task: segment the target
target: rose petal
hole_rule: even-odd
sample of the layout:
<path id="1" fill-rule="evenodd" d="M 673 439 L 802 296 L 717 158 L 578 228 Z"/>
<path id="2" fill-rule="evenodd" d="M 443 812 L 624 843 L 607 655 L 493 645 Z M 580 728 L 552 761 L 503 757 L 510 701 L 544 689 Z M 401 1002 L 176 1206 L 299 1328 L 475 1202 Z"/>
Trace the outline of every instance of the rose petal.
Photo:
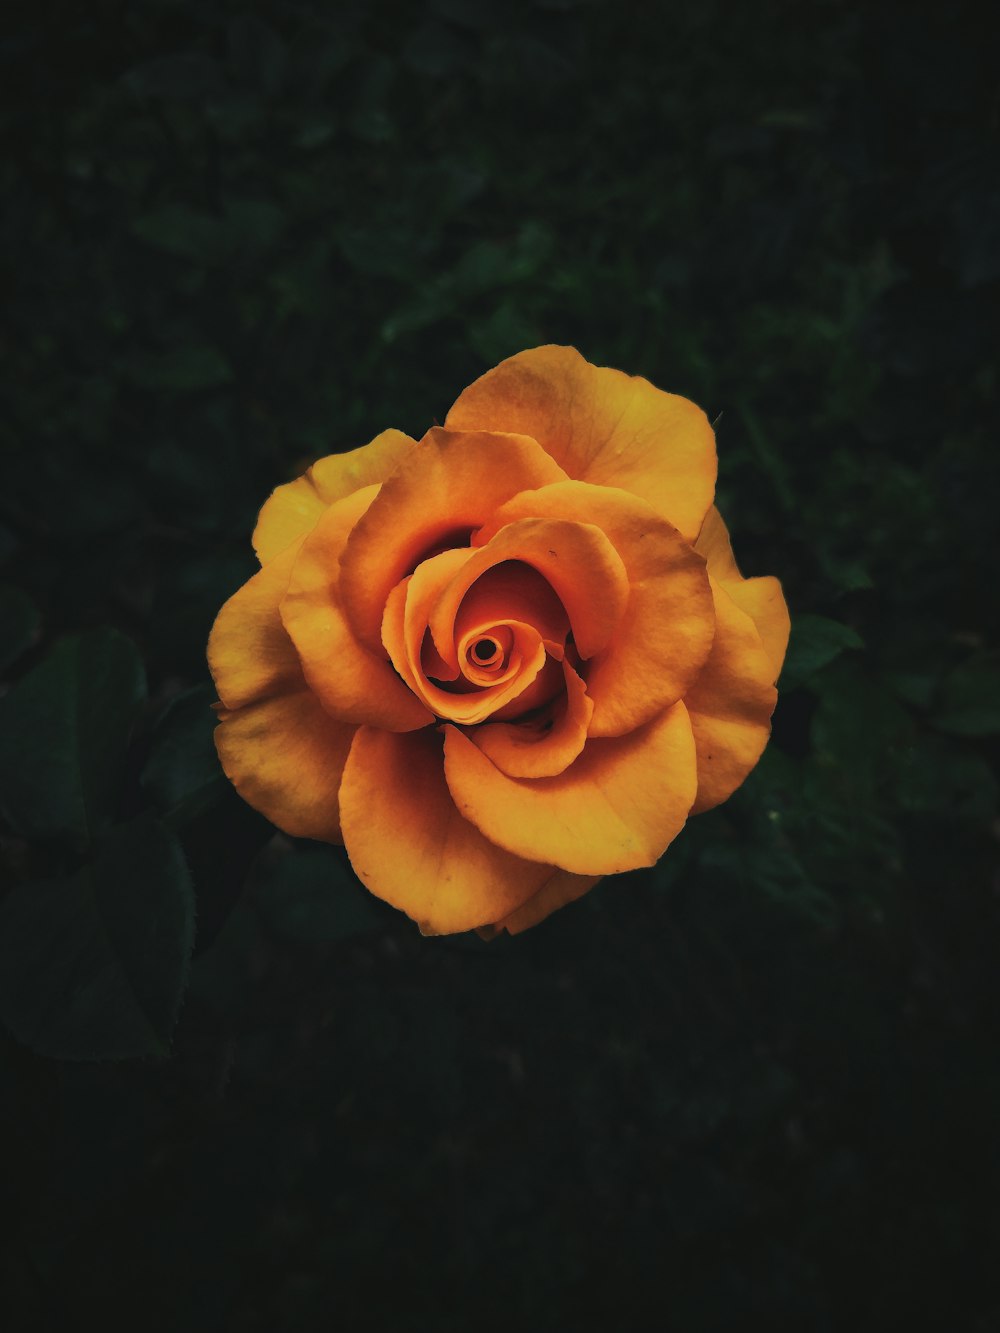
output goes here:
<path id="1" fill-rule="evenodd" d="M 266 563 L 296 539 L 307 534 L 330 505 L 369 485 L 383 482 L 415 445 L 415 441 L 400 431 L 389 429 L 376 436 L 369 444 L 350 451 L 321 458 L 300 477 L 276 489 L 261 509 L 253 536 L 253 546 L 262 564 Z"/>
<path id="2" fill-rule="evenodd" d="M 549 654 L 541 671 L 532 683 L 526 689 L 509 703 L 491 713 L 489 723 L 518 720 L 526 714 L 534 712 L 553 703 L 566 687 L 561 662 Z"/>
<path id="3" fill-rule="evenodd" d="M 491 626 L 518 621 L 534 627 L 552 655 L 561 658 L 571 622 L 552 585 L 530 564 L 505 558 L 478 575 L 463 596 L 453 622 L 441 613 L 432 618 L 431 630 L 442 636 L 438 651 L 458 668 L 461 655 L 460 645 L 465 639 L 479 631 L 484 632 Z"/>
<path id="4" fill-rule="evenodd" d="M 528 518 L 507 524 L 485 544 L 475 549 L 443 591 L 430 616 L 430 628 L 438 649 L 447 660 L 446 646 L 454 640 L 456 616 L 476 580 L 492 568 L 506 561 L 521 562 L 536 570 L 552 588 L 568 616 L 578 653 L 586 660 L 605 647 L 615 633 L 628 601 L 628 579 L 620 557 L 600 529 L 587 522 Z"/>
<path id="5" fill-rule="evenodd" d="M 645 379 L 588 363 L 574 348 L 549 345 L 524 351 L 500 363 L 463 391 L 446 418 L 446 428 L 461 430 L 506 430 L 532 436 L 572 478 L 624 489 L 643 497 L 691 542 L 696 537 L 713 496 L 717 469 L 714 434 L 704 412 L 689 400 L 658 389 Z"/>
<path id="6" fill-rule="evenodd" d="M 343 606 L 360 640 L 377 653 L 381 648 L 381 621 L 390 590 L 436 548 L 464 546 L 469 531 L 482 525 L 496 507 L 518 491 L 566 478 L 563 472 L 536 442 L 523 436 L 484 431 L 463 433 L 434 428 L 426 434 L 384 485 L 376 501 L 352 533 L 345 555 L 340 586 Z"/>
<path id="7" fill-rule="evenodd" d="M 441 737 L 433 730 L 401 735 L 362 726 L 354 739 L 340 791 L 341 815 L 346 846 L 355 871 L 370 890 L 417 921 L 425 933 L 445 934 L 473 929 L 505 918 L 533 895 L 551 875 L 552 868 L 521 859 L 491 843 L 458 813 L 445 781 Z"/>
<path id="8" fill-rule="evenodd" d="M 595 705 L 590 730 L 592 736 L 618 735 L 635 728 L 683 697 L 707 659 L 714 631 L 713 604 L 703 557 L 644 501 L 624 490 L 571 480 L 521 494 L 504 504 L 473 540 L 488 541 L 505 523 L 529 516 L 585 520 L 602 530 L 620 555 L 630 584 L 626 610 L 607 647 L 587 664 L 587 690 Z"/>
<path id="9" fill-rule="evenodd" d="M 790 634 L 790 618 L 779 580 L 771 576 L 743 578 L 734 558 L 727 528 L 717 508 L 712 505 L 707 515 L 694 548 L 706 557 L 708 573 L 722 586 L 739 608 L 752 618 L 773 667 L 773 681 L 778 679 L 784 659 Z"/>
<path id="10" fill-rule="evenodd" d="M 455 575 L 475 554 L 467 549 L 442 552 L 421 563 L 414 574 L 403 580 L 390 592 L 383 619 L 383 641 L 394 666 L 413 693 L 435 715 L 471 725 L 482 721 L 496 709 L 521 693 L 537 676 L 545 662 L 545 650 L 537 631 L 523 623 L 509 622 L 515 636 L 510 668 L 497 683 L 484 688 L 469 687 L 464 693 L 443 688 L 425 674 L 424 665 L 429 613 Z"/>
<path id="11" fill-rule="evenodd" d="M 770 718 L 778 696 L 773 686 L 774 667 L 749 616 L 737 606 L 724 585 L 712 583 L 716 612 L 716 635 L 704 669 L 686 699 L 697 751 L 698 790 L 692 813 L 699 813 L 721 803 L 743 782 L 762 754 L 770 734 Z"/>
<path id="12" fill-rule="evenodd" d="M 581 898 L 600 882 L 603 876 L 582 876 L 559 870 L 549 879 L 535 895 L 498 925 L 498 929 L 506 929 L 510 934 L 515 935 L 538 924 L 558 909 Z"/>
<path id="13" fill-rule="evenodd" d="M 409 731 L 426 725 L 434 719 L 398 676 L 384 656 L 375 655 L 357 641 L 341 608 L 336 585 L 341 554 L 353 527 L 379 490 L 371 485 L 330 506 L 303 541 L 292 566 L 288 587 L 280 603 L 281 619 L 298 652 L 306 679 L 330 715 L 350 723 L 369 723 L 395 731 Z"/>
<path id="14" fill-rule="evenodd" d="M 524 720 L 518 723 L 492 722 L 477 727 L 468 736 L 497 768 L 510 777 L 535 778 L 554 776 L 563 772 L 582 752 L 586 743 L 593 705 L 587 694 L 584 682 L 568 662 L 564 660 L 565 691 L 550 710 L 545 710 L 535 721 Z"/>
<path id="15" fill-rule="evenodd" d="M 223 769 L 245 801 L 290 835 L 341 843 L 338 788 L 356 728 L 331 719 L 308 689 L 261 699 L 236 710 L 220 712 L 214 740 Z"/>
<path id="16" fill-rule="evenodd" d="M 520 856 L 545 862 L 581 875 L 601 875 L 653 864 L 684 825 L 697 789 L 694 742 L 685 706 L 679 702 L 652 721 L 625 736 L 590 740 L 577 760 L 558 776 L 529 781 L 505 776 L 475 744 L 453 726 L 446 727 L 445 770 L 447 781 L 459 810 L 491 840 Z"/>
<path id="17" fill-rule="evenodd" d="M 215 620 L 208 642 L 208 663 L 220 698 L 227 708 L 239 708 L 254 700 L 302 686 L 303 680 L 298 654 L 282 623 L 278 607 L 286 589 L 301 541 L 297 541 L 246 582 L 223 606 Z"/>

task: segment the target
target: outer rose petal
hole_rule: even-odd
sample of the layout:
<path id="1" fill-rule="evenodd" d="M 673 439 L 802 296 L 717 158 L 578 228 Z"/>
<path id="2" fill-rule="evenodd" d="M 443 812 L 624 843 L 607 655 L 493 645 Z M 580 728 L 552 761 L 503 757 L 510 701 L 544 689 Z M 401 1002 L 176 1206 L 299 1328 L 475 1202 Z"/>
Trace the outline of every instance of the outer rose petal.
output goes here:
<path id="1" fill-rule="evenodd" d="M 244 800 L 290 835 L 341 843 L 338 790 L 355 729 L 329 717 L 309 690 L 266 698 L 234 711 L 222 711 L 214 736 L 222 767 Z"/>
<path id="2" fill-rule="evenodd" d="M 446 428 L 461 430 L 505 430 L 533 436 L 571 478 L 624 489 L 644 498 L 691 542 L 696 537 L 714 493 L 717 467 L 714 434 L 703 411 L 687 399 L 657 389 L 648 380 L 590 364 L 574 348 L 549 345 L 524 351 L 500 363 L 463 391 L 446 417 Z"/>
<path id="3" fill-rule="evenodd" d="M 280 607 L 282 621 L 298 653 L 306 679 L 329 714 L 347 723 L 369 723 L 396 731 L 412 730 L 431 723 L 432 716 L 399 678 L 383 655 L 374 655 L 358 643 L 339 604 L 336 586 L 340 557 L 351 530 L 379 490 L 371 485 L 329 507 L 300 545 Z"/>
<path id="4" fill-rule="evenodd" d="M 400 431 L 389 429 L 376 436 L 369 444 L 350 451 L 321 458 L 299 478 L 276 489 L 261 509 L 252 541 L 260 562 L 265 564 L 294 540 L 307 534 L 330 505 L 371 484 L 383 482 L 415 445 L 415 441 Z"/>
<path id="5" fill-rule="evenodd" d="M 537 443 L 523 436 L 484 431 L 466 434 L 435 428 L 428 432 L 384 485 L 376 501 L 352 533 L 345 553 L 340 587 L 343 607 L 360 640 L 379 653 L 382 615 L 390 590 L 435 547 L 464 545 L 468 531 L 480 527 L 498 505 L 518 491 L 565 479 L 565 474 Z"/>
<path id="6" fill-rule="evenodd" d="M 474 538 L 476 544 L 486 540 L 505 523 L 531 515 L 552 518 L 576 518 L 594 524 L 605 533 L 623 561 L 629 584 L 627 607 L 607 647 L 587 664 L 587 690 L 595 705 L 591 736 L 619 735 L 637 727 L 685 695 L 706 660 L 714 632 L 714 611 L 704 560 L 648 503 L 621 489 L 569 481 L 522 493 L 506 503 Z"/>
<path id="7" fill-rule="evenodd" d="M 459 810 L 490 839 L 518 855 L 548 863 L 577 874 L 602 875 L 654 864 L 684 825 L 697 788 L 694 743 L 685 705 L 679 702 L 646 725 L 622 737 L 591 740 L 577 760 L 557 776 L 532 781 L 506 777 L 460 730 L 446 726 L 445 776 Z"/>
<path id="8" fill-rule="evenodd" d="M 220 698 L 227 708 L 234 709 L 260 698 L 301 687 L 303 683 L 298 654 L 282 623 L 278 607 L 286 589 L 301 541 L 296 542 L 250 579 L 223 605 L 212 628 L 207 649 L 208 663 Z"/>
<path id="9" fill-rule="evenodd" d="M 354 739 L 340 791 L 341 813 L 345 842 L 354 870 L 371 891 L 417 920 L 425 934 L 444 934 L 468 930 L 503 919 L 529 899 L 551 875 L 553 868 L 522 860 L 490 842 L 458 813 L 444 779 L 441 737 L 431 730 L 401 735 L 362 726 Z"/>
<path id="10" fill-rule="evenodd" d="M 773 667 L 773 679 L 777 680 L 782 667 L 790 633 L 790 619 L 779 580 L 771 576 L 743 579 L 734 558 L 727 528 L 717 508 L 713 505 L 709 510 L 694 548 L 705 556 L 709 575 L 723 586 L 736 605 L 752 618 Z"/>
<path id="11" fill-rule="evenodd" d="M 698 790 L 692 813 L 700 813 L 724 801 L 740 786 L 760 758 L 770 734 L 770 719 L 778 695 L 773 686 L 774 668 L 750 617 L 737 606 L 723 585 L 712 583 L 716 610 L 716 633 L 710 656 L 697 682 L 686 698 L 697 750 Z"/>
<path id="12" fill-rule="evenodd" d="M 499 929 L 505 929 L 511 934 L 517 934 L 538 924 L 558 909 L 581 898 L 601 881 L 602 876 L 588 876 L 576 875 L 560 870 L 547 881 L 535 895 L 498 925 Z"/>

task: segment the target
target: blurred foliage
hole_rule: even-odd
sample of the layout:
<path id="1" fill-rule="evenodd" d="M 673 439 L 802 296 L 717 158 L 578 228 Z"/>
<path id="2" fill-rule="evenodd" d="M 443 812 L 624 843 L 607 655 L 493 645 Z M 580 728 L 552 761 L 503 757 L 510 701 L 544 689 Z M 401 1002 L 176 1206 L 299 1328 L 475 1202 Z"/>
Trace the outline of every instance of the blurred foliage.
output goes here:
<path id="1" fill-rule="evenodd" d="M 1 40 L 5 298 L 0 321 L 6 388 L 0 497 L 0 895 L 0 1092 L 16 1238 L 2 1256 L 6 1328 L 48 1331 L 100 1309 L 103 1324 L 152 1330 L 469 1329 L 548 1328 L 994 1329 L 1000 1322 L 996 1265 L 998 699 L 996 324 L 1000 278 L 999 112 L 987 33 L 969 6 L 689 3 L 635 7 L 598 0 L 350 0 L 43 3 L 16 8 Z M 795 627 L 770 751 L 731 803 L 691 823 L 657 869 L 614 880 L 521 938 L 429 940 L 358 887 L 339 851 L 285 840 L 237 799 L 214 765 L 204 643 L 217 607 L 254 569 L 248 534 L 265 495 L 318 455 L 360 444 L 388 425 L 420 435 L 473 377 L 505 354 L 556 340 L 699 401 L 718 425 L 721 503 L 745 572 L 781 575 Z"/>

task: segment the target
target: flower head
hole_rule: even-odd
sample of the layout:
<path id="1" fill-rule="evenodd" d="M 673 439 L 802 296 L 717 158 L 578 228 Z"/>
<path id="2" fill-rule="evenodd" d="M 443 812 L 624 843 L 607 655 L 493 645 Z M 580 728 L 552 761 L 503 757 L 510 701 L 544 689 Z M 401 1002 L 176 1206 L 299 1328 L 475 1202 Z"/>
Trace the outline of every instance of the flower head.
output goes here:
<path id="1" fill-rule="evenodd" d="M 209 662 L 221 700 L 216 740 L 223 767 L 244 798 L 290 834 L 344 843 L 357 874 L 369 888 L 435 934 L 499 926 L 518 932 L 586 892 L 603 876 L 655 863 L 691 815 L 724 801 L 754 767 L 766 743 L 790 624 L 777 579 L 741 577 L 713 498 L 717 462 L 713 431 L 700 408 L 639 378 L 590 364 L 572 348 L 547 346 L 520 352 L 463 391 L 444 422 L 417 441 L 390 429 L 359 450 L 320 459 L 304 476 L 276 490 L 261 510 L 253 541 L 263 568 L 222 607 L 209 642 Z"/>

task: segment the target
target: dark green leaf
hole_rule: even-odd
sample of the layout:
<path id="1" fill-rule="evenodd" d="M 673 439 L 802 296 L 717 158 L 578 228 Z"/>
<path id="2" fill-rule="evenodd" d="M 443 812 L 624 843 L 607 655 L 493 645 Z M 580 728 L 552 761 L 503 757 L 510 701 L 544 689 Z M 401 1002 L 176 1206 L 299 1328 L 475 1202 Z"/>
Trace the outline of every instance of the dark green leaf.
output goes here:
<path id="1" fill-rule="evenodd" d="M 177 1015 L 193 940 L 194 902 L 186 865 L 174 838 L 155 820 L 143 817 L 116 830 L 92 861 L 71 878 L 25 883 L 14 889 L 0 909 L 0 1016 L 16 1038 L 40 1054 L 63 1059 L 92 1060 L 165 1055 Z"/>
<path id="2" fill-rule="evenodd" d="M 954 670 L 945 682 L 942 710 L 933 719 L 939 729 L 956 735 L 971 736 L 995 735 L 1000 733 L 1000 653 L 991 653 L 975 657 Z"/>
<path id="3" fill-rule="evenodd" d="M 131 227 L 137 236 L 158 249 L 177 256 L 211 265 L 230 263 L 257 254 L 271 244 L 280 231 L 284 218 L 283 212 L 268 201 L 256 198 L 230 197 L 220 212 L 208 212 L 172 202 L 136 218 Z"/>
<path id="4" fill-rule="evenodd" d="M 910 743 L 913 728 L 910 716 L 883 684 L 865 670 L 858 660 L 843 659 L 828 666 L 816 689 L 821 699 L 811 726 L 817 777 L 844 801 L 846 807 L 871 806 L 877 791 L 892 776 L 896 759 Z"/>
<path id="5" fill-rule="evenodd" d="M 793 617 L 787 656 L 779 683 L 780 688 L 791 689 L 806 683 L 814 674 L 847 650 L 863 648 L 864 644 L 858 633 L 849 626 L 820 615 L 803 614 Z"/>
<path id="6" fill-rule="evenodd" d="M 139 96 L 165 100 L 192 101 L 218 96 L 224 88 L 218 66 L 207 54 L 200 52 L 188 52 L 156 58 L 134 68 L 123 77 L 128 89 Z"/>
<path id="7" fill-rule="evenodd" d="M 6 524 L 0 523 L 0 563 L 5 562 L 14 552 L 18 546 L 18 541 L 15 535 Z"/>
<path id="8" fill-rule="evenodd" d="M 247 549 L 237 556 L 223 553 L 194 556 L 176 561 L 163 572 L 154 596 L 151 629 L 151 643 L 161 661 L 182 672 L 203 676 L 207 640 L 215 617 L 225 601 L 255 572 L 255 562 L 247 542 Z"/>
<path id="9" fill-rule="evenodd" d="M 157 390 L 192 391 L 223 384 L 232 379 L 232 368 L 220 349 L 208 344 L 193 344 L 158 353 L 135 353 L 130 360 L 129 367 L 130 378 L 140 387 Z"/>
<path id="10" fill-rule="evenodd" d="M 775 445 L 767 431 L 747 404 L 741 404 L 740 412 L 751 448 L 759 466 L 768 479 L 784 512 L 791 512 L 795 505 L 795 498 L 790 482 L 787 468 L 781 452 Z"/>
<path id="11" fill-rule="evenodd" d="M 986 825 L 994 819 L 997 811 L 998 783 L 987 761 L 979 755 L 968 753 L 965 743 L 941 736 L 927 735 L 920 738 L 900 755 L 898 795 L 901 808 L 915 814 L 930 814 L 945 818 L 977 822 Z"/>
<path id="12" fill-rule="evenodd" d="M 35 639 L 40 621 L 38 610 L 28 595 L 18 587 L 0 587 L 0 671 L 4 670 L 21 656 Z"/>
<path id="13" fill-rule="evenodd" d="M 303 846 L 280 854 L 263 873 L 256 889 L 257 900 L 266 921 L 278 934 L 296 943 L 317 945 L 333 943 L 369 932 L 379 925 L 380 918 L 369 893 L 359 883 L 341 857 L 330 848 Z"/>
<path id="14" fill-rule="evenodd" d="M 59 642 L 39 665 L 18 681 L 0 703 L 0 808 L 14 831 L 27 838 L 64 834 L 88 841 L 103 829 L 113 815 L 130 727 L 145 696 L 145 674 L 135 645 L 114 629 L 97 629 Z"/>
<path id="15" fill-rule="evenodd" d="M 137 236 L 157 248 L 183 257 L 213 262 L 218 256 L 221 246 L 221 218 L 180 204 L 171 203 L 135 219 L 131 227 Z"/>
<path id="16" fill-rule="evenodd" d="M 285 68 L 286 58 L 284 44 L 271 27 L 253 15 L 241 15 L 230 22 L 228 29 L 229 62 L 234 76 L 255 91 L 259 90 L 268 95 L 274 95 L 280 87 Z"/>
<path id="17" fill-rule="evenodd" d="M 206 811 L 229 786 L 220 766 L 213 741 L 216 718 L 211 706 L 216 694 L 210 686 L 197 686 L 174 697 L 155 725 L 150 752 L 142 774 L 142 784 L 162 812 L 169 825 L 175 829 Z"/>

